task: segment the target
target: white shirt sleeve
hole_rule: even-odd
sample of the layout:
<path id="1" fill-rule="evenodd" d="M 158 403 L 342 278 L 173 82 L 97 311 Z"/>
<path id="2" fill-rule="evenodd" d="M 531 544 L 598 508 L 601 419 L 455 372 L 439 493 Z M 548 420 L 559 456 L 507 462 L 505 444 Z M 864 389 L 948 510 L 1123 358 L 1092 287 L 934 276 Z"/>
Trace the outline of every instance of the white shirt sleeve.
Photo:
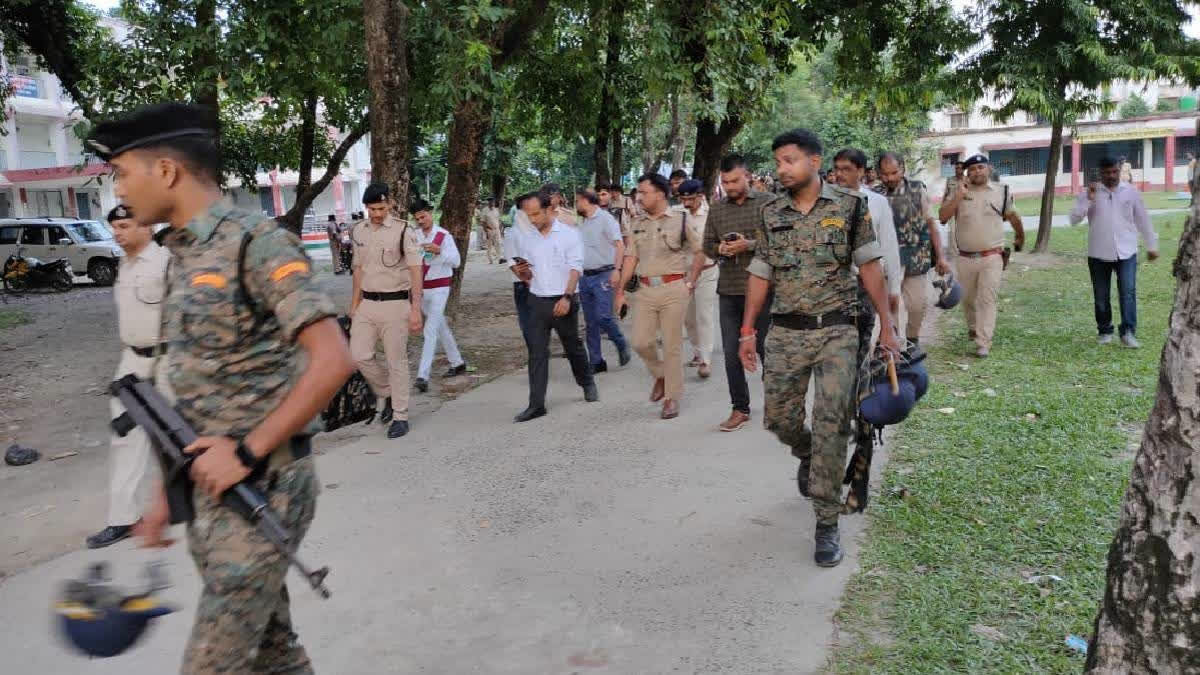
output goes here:
<path id="1" fill-rule="evenodd" d="M 1069 215 L 1069 224 L 1075 225 L 1081 222 L 1088 213 L 1091 205 L 1087 192 L 1085 188 L 1078 196 L 1075 204 Z"/>
<path id="2" fill-rule="evenodd" d="M 453 268 L 457 268 L 461 263 L 461 257 L 453 236 L 446 232 L 446 236 L 444 237 L 442 242 L 440 256 L 443 262 Z"/>
<path id="3" fill-rule="evenodd" d="M 1153 228 L 1150 217 L 1145 207 L 1139 192 L 1133 191 L 1132 199 L 1133 215 L 1134 222 L 1149 250 L 1157 252 L 1158 246 L 1157 235 Z"/>
<path id="4" fill-rule="evenodd" d="M 578 271 L 582 274 L 583 268 L 583 257 L 584 249 L 581 237 L 577 231 L 565 227 L 564 231 L 569 233 L 569 239 L 567 249 L 565 252 L 566 262 L 569 269 Z"/>

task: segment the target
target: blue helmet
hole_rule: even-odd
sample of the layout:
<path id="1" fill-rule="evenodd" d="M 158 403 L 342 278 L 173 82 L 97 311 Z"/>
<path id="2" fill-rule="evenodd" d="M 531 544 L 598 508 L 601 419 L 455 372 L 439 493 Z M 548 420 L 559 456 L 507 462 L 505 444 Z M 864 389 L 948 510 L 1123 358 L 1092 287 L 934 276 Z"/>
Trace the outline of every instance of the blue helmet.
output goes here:
<path id="1" fill-rule="evenodd" d="M 929 375 L 925 363 L 927 355 L 920 347 L 915 345 L 903 352 L 896 366 L 897 376 L 901 381 L 908 380 L 914 385 L 915 397 L 918 402 L 925 394 L 929 384 Z"/>
<path id="2" fill-rule="evenodd" d="M 955 280 L 951 274 L 947 274 L 945 278 L 933 281 L 932 284 L 938 291 L 938 297 L 935 305 L 939 308 L 946 310 L 955 307 L 961 300 L 963 293 L 963 289 L 960 283 Z"/>
<path id="3" fill-rule="evenodd" d="M 126 595 L 107 582 L 104 563 L 94 565 L 88 579 L 68 581 L 64 586 L 61 598 L 55 605 L 54 612 L 59 618 L 59 625 L 67 639 L 75 648 L 92 657 L 110 657 L 122 653 L 136 642 L 145 631 L 151 619 L 170 613 L 175 610 L 159 601 L 151 594 L 164 585 L 152 583 L 151 589 L 145 593 Z M 159 578 L 152 573 L 152 580 L 157 582 Z"/>
<path id="4" fill-rule="evenodd" d="M 917 396 L 914 382 L 908 378 L 898 378 L 899 391 L 893 395 L 888 378 L 884 376 L 873 381 L 868 395 L 860 401 L 860 413 L 865 420 L 874 426 L 880 427 L 897 424 L 905 419 L 915 405 Z"/>

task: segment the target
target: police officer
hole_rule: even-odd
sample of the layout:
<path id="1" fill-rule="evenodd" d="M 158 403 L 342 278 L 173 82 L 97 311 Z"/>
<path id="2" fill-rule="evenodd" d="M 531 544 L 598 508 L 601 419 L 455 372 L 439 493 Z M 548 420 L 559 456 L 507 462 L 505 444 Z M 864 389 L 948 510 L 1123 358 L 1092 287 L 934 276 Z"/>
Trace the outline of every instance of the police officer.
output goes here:
<path id="1" fill-rule="evenodd" d="M 699 378 L 708 378 L 711 374 L 711 358 L 713 349 L 718 276 L 717 262 L 700 253 L 700 272 L 696 280 L 696 285 L 685 315 L 685 325 L 693 353 L 693 359 L 688 363 L 688 367 L 697 367 Z M 676 190 L 681 202 L 677 209 L 685 212 L 690 225 L 698 232 L 703 243 L 709 210 L 701 181 L 694 179 L 685 180 Z"/>
<path id="2" fill-rule="evenodd" d="M 335 214 L 330 214 L 327 220 L 326 231 L 333 260 L 334 274 L 339 275 L 343 273 L 341 262 L 341 248 L 340 233 Z"/>
<path id="3" fill-rule="evenodd" d="M 163 309 L 163 329 L 172 386 L 180 413 L 201 437 L 184 450 L 197 456 L 191 466 L 195 518 L 188 526 L 189 547 L 204 584 L 182 666 L 183 674 L 270 672 L 312 673 L 311 664 L 292 627 L 285 581 L 288 561 L 243 518 L 220 503 L 222 492 L 247 478 L 267 496 L 299 543 L 313 518 L 319 486 L 310 452 L 311 423 L 354 369 L 330 300 L 317 288 L 312 267 L 298 238 L 262 215 L 234 207 L 222 200 L 219 184 L 221 162 L 215 113 L 201 106 L 167 103 L 140 108 L 124 117 L 94 126 L 89 145 L 112 166 L 116 194 L 143 222 L 168 222 L 171 229 L 166 241 L 172 254 Z M 148 547 L 168 545 L 162 534 L 169 518 L 165 494 L 161 490 L 135 529 Z"/>
<path id="4" fill-rule="evenodd" d="M 854 264 L 880 320 L 880 347 L 894 353 L 897 347 L 880 260 L 882 253 L 872 228 L 866 199 L 854 191 L 824 183 L 819 176 L 822 148 L 814 133 L 797 128 L 775 138 L 772 146 L 780 182 L 787 192 L 764 206 L 755 256 L 750 265 L 739 355 L 747 371 L 757 369 L 756 321 L 773 286 L 772 326 L 765 349 L 770 358 L 764 375 L 765 425 L 801 459 L 800 492 L 812 498 L 817 521 L 814 560 L 820 566 L 836 566 L 842 558 L 838 521 L 856 375 L 858 338 L 854 315 L 859 283 L 851 269 Z M 815 385 L 811 434 L 804 429 L 807 390 L 811 376 Z"/>
<path id="5" fill-rule="evenodd" d="M 653 403 L 662 400 L 661 419 L 677 418 L 679 411 L 678 402 L 683 390 L 682 337 L 684 318 L 704 257 L 701 252 L 701 237 L 683 213 L 669 208 L 670 183 L 658 173 L 646 173 L 638 179 L 638 196 L 646 213 L 632 221 L 630 246 L 626 250 L 621 279 L 615 290 L 614 307 L 617 311 L 625 304 L 625 286 L 636 272 L 640 284 L 635 305 L 632 342 L 635 351 L 642 357 L 654 378 L 650 399 Z M 663 351 L 661 356 L 655 339 L 661 332 Z"/>
<path id="6" fill-rule="evenodd" d="M 944 223 L 953 218 L 955 222 L 954 240 L 959 249 L 956 256 L 957 278 L 964 290 L 963 306 L 968 328 L 968 338 L 976 343 L 976 357 L 985 358 L 990 354 L 996 321 L 998 292 L 1001 284 L 1005 238 L 1004 222 L 1010 223 L 1014 232 L 1014 247 L 1019 251 L 1024 245 L 1023 222 L 1012 206 L 1012 196 L 1007 186 L 989 180 L 990 164 L 984 155 L 976 154 L 964 161 L 968 177 L 957 185 L 955 192 L 939 207 L 939 217 Z"/>
<path id="7" fill-rule="evenodd" d="M 166 271 L 170 253 L 153 241 L 151 225 L 140 223 L 125 205 L 118 205 L 109 212 L 107 218 L 116 240 L 125 253 L 119 264 L 119 273 L 113 287 L 118 319 L 118 332 L 123 346 L 115 380 L 131 373 L 143 379 L 155 381 L 160 390 L 168 391 L 165 350 L 161 340 L 161 308 L 165 293 Z M 151 448 L 149 439 L 141 428 L 134 428 L 125 437 L 110 435 L 110 468 L 108 526 L 86 539 L 87 548 L 102 548 L 128 537 L 142 510 L 139 493 L 150 466 Z M 110 412 L 114 419 L 125 412 L 117 398 L 110 400 Z"/>
<path id="8" fill-rule="evenodd" d="M 483 214 L 484 234 L 489 265 L 497 261 L 501 264 L 506 262 L 501 249 L 501 226 L 499 200 L 493 197 L 488 202 Z"/>
<path id="9" fill-rule="evenodd" d="M 353 267 L 353 286 L 350 313 L 352 318 L 350 348 L 359 369 L 381 402 L 380 423 L 390 424 L 387 433 L 389 439 L 403 437 L 408 431 L 409 368 L 407 352 L 408 335 L 422 333 L 422 253 L 416 227 L 392 214 L 393 205 L 387 184 L 376 182 L 369 184 L 362 197 L 369 217 L 355 227 L 352 237 L 355 248 Z M 382 342 L 387 362 L 384 366 L 374 358 L 377 342 Z"/>

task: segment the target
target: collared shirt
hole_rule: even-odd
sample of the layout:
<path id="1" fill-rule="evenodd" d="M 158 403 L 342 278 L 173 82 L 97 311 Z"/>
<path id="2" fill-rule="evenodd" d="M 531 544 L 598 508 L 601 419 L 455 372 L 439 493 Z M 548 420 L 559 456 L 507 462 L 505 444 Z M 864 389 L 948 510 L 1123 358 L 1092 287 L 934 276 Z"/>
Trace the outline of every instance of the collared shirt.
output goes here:
<path id="1" fill-rule="evenodd" d="M 1088 256 L 1107 261 L 1117 261 L 1136 255 L 1138 251 L 1138 233 L 1140 232 L 1149 250 L 1157 252 L 1158 246 L 1157 236 L 1140 194 L 1132 185 L 1122 182 L 1112 191 L 1102 184 L 1096 187 L 1096 201 L 1090 201 L 1086 190 L 1079 195 L 1069 217 L 1070 224 L 1078 224 L 1086 214 L 1089 223 L 1088 246 Z"/>
<path id="2" fill-rule="evenodd" d="M 219 202 L 165 238 L 173 256 L 168 267 L 168 292 L 163 308 L 164 335 L 169 343 L 170 383 L 176 395 L 179 412 L 199 435 L 241 437 L 247 434 L 281 403 L 302 369 L 294 339 L 307 325 L 337 313 L 331 301 L 318 287 L 300 239 L 264 216 Z M 247 235 L 243 263 L 238 263 Z"/>
<path id="3" fill-rule="evenodd" d="M 114 286 L 114 297 L 116 302 L 119 334 L 123 345 L 135 347 L 151 347 L 160 343 L 162 326 L 162 305 L 166 292 L 166 276 L 170 253 L 152 240 L 134 256 L 126 255 L 120 259 L 119 270 Z"/>
<path id="4" fill-rule="evenodd" d="M 755 255 L 747 270 L 749 274 L 773 282 L 775 292 L 772 311 L 776 313 L 817 315 L 833 311 L 854 311 L 858 298 L 858 281 L 851 265 L 863 265 L 883 255 L 871 223 L 871 218 L 866 199 L 857 193 L 823 182 L 820 195 L 807 214 L 796 209 L 790 196 L 781 196 L 763 206 Z"/>
<path id="5" fill-rule="evenodd" d="M 676 274 L 685 274 L 690 266 L 691 255 L 702 252 L 700 235 L 692 225 L 692 217 L 685 218 L 679 210 L 668 209 L 657 217 L 646 214 L 634 220 L 631 226 L 631 236 L 625 257 L 637 257 L 636 274 L 649 277 Z"/>
<path id="6" fill-rule="evenodd" d="M 928 222 L 930 211 L 930 202 L 925 184 L 903 177 L 894 190 L 881 183 L 875 190 L 886 197 L 892 209 L 901 263 L 907 275 L 916 275 L 925 274 L 932 266 L 932 254 L 931 227 Z"/>
<path id="7" fill-rule="evenodd" d="M 1005 243 L 1005 219 L 1013 213 L 1013 199 L 1011 191 L 1004 184 L 989 181 L 983 185 L 968 184 L 967 194 L 957 205 L 954 218 L 955 222 L 954 239 L 959 250 L 964 252 L 975 253 L 1003 247 Z"/>
<path id="8" fill-rule="evenodd" d="M 440 245 L 441 249 L 440 253 L 436 255 L 421 251 L 423 264 L 429 266 L 424 275 L 424 280 L 431 280 L 440 279 L 452 276 L 454 271 L 461 263 L 461 258 L 454 239 L 448 231 L 434 223 L 427 234 L 424 230 L 417 228 L 418 242 L 421 245 L 433 243 L 439 232 L 443 235 Z"/>
<path id="9" fill-rule="evenodd" d="M 411 286 L 410 267 L 421 267 L 422 259 L 417 237 L 418 227 L 401 220 L 389 214 L 379 226 L 373 225 L 369 219 L 357 224 L 352 234 L 354 246 L 353 265 L 356 270 L 361 270 L 361 290 L 372 292 L 390 292 L 410 290 Z"/>
<path id="10" fill-rule="evenodd" d="M 577 230 L 555 219 L 546 235 L 535 229 L 531 232 L 521 232 L 513 228 L 514 234 L 510 258 L 521 257 L 531 264 L 533 277 L 529 284 L 531 294 L 541 297 L 556 297 L 564 295 L 569 279 L 570 271 L 575 270 L 582 274 L 583 268 L 583 242 Z"/>
<path id="11" fill-rule="evenodd" d="M 490 207 L 485 210 L 484 219 L 486 226 L 492 228 L 499 228 L 501 223 L 500 218 L 500 209 L 497 207 Z"/>
<path id="12" fill-rule="evenodd" d="M 746 239 L 753 240 L 757 237 L 761 220 L 761 210 L 764 204 L 776 198 L 772 194 L 750 190 L 741 205 L 726 198 L 713 204 L 706 220 L 703 242 L 704 251 L 709 258 L 717 259 L 719 243 L 730 233 L 742 234 Z M 754 246 L 748 250 L 721 262 L 717 288 L 719 295 L 744 295 L 746 291 L 747 268 L 754 255 Z"/>
<path id="13" fill-rule="evenodd" d="M 866 197 L 872 225 L 881 249 L 883 266 L 887 282 L 887 288 L 890 295 L 900 295 L 904 272 L 900 264 L 899 249 L 890 204 L 884 196 L 862 187 L 858 193 Z"/>
<path id="14" fill-rule="evenodd" d="M 598 207 L 592 216 L 584 218 L 579 227 L 584 249 L 583 258 L 583 268 L 587 270 L 596 269 L 615 264 L 615 242 L 622 242 L 622 234 L 620 226 L 614 217 L 603 208 Z"/>

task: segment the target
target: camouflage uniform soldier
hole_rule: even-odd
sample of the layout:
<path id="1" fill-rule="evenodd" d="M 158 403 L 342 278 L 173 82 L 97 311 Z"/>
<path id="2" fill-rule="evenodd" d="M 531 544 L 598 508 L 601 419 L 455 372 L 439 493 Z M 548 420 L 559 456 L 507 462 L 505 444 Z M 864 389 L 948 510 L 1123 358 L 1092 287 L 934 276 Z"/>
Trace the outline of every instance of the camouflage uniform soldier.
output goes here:
<path id="1" fill-rule="evenodd" d="M 882 252 L 872 228 L 866 199 L 857 193 L 820 181 L 821 144 L 811 132 L 799 129 L 778 136 L 773 143 L 779 179 L 788 192 L 763 206 L 756 254 L 749 266 L 746 304 L 741 331 L 739 355 L 747 370 L 756 370 L 756 321 L 773 284 L 772 329 L 764 346 L 770 362 L 764 374 L 765 424 L 801 461 L 801 491 L 812 498 L 817 524 L 814 560 L 821 566 L 836 566 L 842 558 L 837 522 L 841 510 L 841 482 L 845 469 L 853 396 L 855 392 L 858 338 L 855 322 L 858 282 L 850 266 L 857 265 L 861 279 L 880 318 L 880 348 L 894 352 L 896 347 L 881 262 Z M 804 429 L 807 392 L 811 375 L 815 385 L 811 433 Z"/>
<path id="2" fill-rule="evenodd" d="M 315 286 L 311 266 L 298 238 L 260 215 L 223 204 L 218 186 L 220 159 L 215 115 L 205 107 L 170 103 L 139 109 L 123 119 L 96 125 L 90 143 L 114 168 L 116 194 L 149 222 L 170 222 L 167 244 L 173 255 L 162 319 L 172 386 L 181 415 L 201 437 L 184 450 L 198 456 L 192 465 L 195 518 L 188 526 L 188 545 L 204 583 L 181 671 L 190 674 L 271 672 L 312 673 L 308 656 L 293 632 L 284 577 L 288 563 L 249 523 L 219 502 L 222 492 L 245 479 L 260 489 L 299 543 L 312 519 L 319 486 L 309 449 L 314 419 L 354 369 L 331 302 Z M 161 546 L 169 512 L 162 489 L 136 529 L 146 546 Z"/>

